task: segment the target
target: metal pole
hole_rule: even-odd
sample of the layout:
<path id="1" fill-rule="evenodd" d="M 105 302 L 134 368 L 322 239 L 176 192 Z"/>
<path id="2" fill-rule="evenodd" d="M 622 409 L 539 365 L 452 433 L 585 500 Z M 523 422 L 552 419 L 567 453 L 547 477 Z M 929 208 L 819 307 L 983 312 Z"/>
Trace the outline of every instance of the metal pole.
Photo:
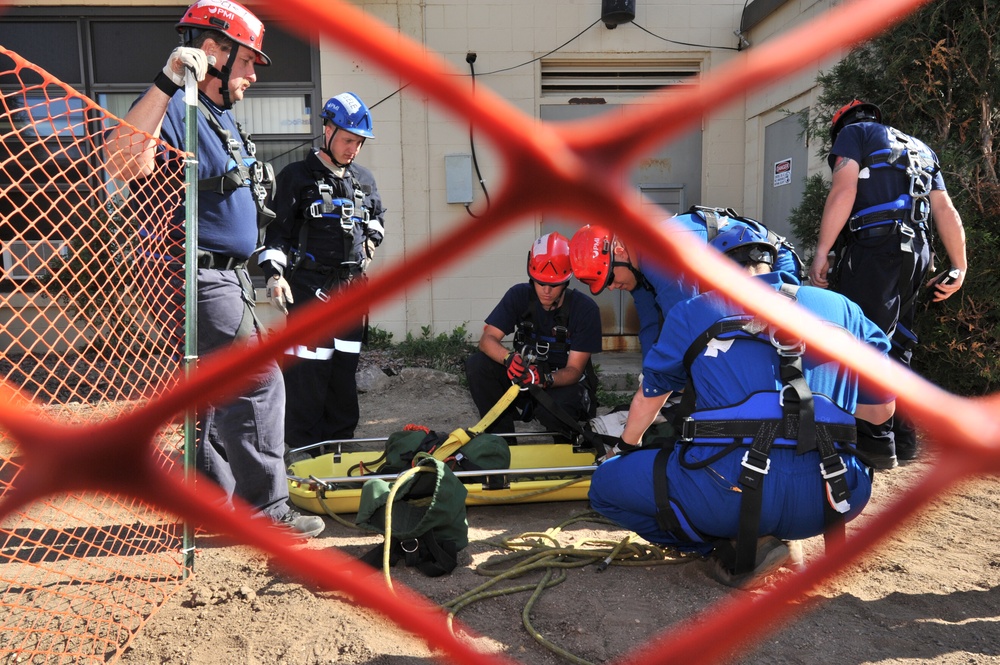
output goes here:
<path id="1" fill-rule="evenodd" d="M 389 437 L 384 437 L 341 439 L 326 440 L 303 446 L 298 448 L 290 449 L 290 453 L 307 452 L 322 448 L 333 446 L 336 448 L 336 452 L 341 452 L 342 444 L 382 443 L 387 442 Z M 552 431 L 524 431 L 522 432 L 496 433 L 490 433 L 505 438 L 555 437 L 556 436 L 562 436 L 560 433 Z"/>
<path id="2" fill-rule="evenodd" d="M 597 468 L 596 464 L 566 467 L 542 467 L 509 469 L 485 469 L 452 471 L 458 478 L 503 475 L 561 475 L 574 474 L 579 475 L 592 473 Z M 384 480 L 391 481 L 398 478 L 399 474 L 377 474 L 357 476 L 331 477 L 320 477 L 313 475 L 302 477 L 291 475 L 287 476 L 290 481 L 303 483 L 311 481 L 325 485 L 354 484 L 362 484 L 370 480 Z"/>
<path id="3" fill-rule="evenodd" d="M 197 262 L 198 232 L 198 89 L 195 74 L 190 68 L 185 71 L 186 137 L 186 149 L 190 156 L 186 159 L 185 178 L 186 191 L 185 206 L 185 346 L 183 370 L 186 378 L 190 378 L 196 366 L 198 354 L 197 333 Z M 195 482 L 196 436 L 197 414 L 193 408 L 185 412 L 184 431 L 184 476 L 187 483 Z M 184 575 L 186 579 L 194 567 L 195 540 L 193 526 L 185 520 L 183 530 Z"/>

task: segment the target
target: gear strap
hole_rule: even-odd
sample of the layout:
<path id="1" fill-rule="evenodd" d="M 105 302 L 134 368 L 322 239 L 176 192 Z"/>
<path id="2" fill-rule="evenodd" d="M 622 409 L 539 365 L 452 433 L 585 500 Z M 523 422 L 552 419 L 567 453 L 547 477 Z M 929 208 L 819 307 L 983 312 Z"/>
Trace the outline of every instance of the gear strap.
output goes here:
<path id="1" fill-rule="evenodd" d="M 816 450 L 821 458 L 820 466 L 825 488 L 824 517 L 826 546 L 844 537 L 844 514 L 849 508 L 850 492 L 846 482 L 846 468 L 834 444 L 835 439 L 852 432 L 834 426 L 816 425 L 813 395 L 803 374 L 802 361 L 804 346 L 801 340 L 780 339 L 778 331 L 764 321 L 750 316 L 742 316 L 718 321 L 696 338 L 685 353 L 684 362 L 689 377 L 674 422 L 675 430 L 683 433 L 681 440 L 689 443 L 698 435 L 713 438 L 733 438 L 735 443 L 722 452 L 727 455 L 750 439 L 750 446 L 743 458 L 739 483 L 742 489 L 734 575 L 752 571 L 755 566 L 764 477 L 769 473 L 771 447 L 784 424 L 784 438 L 796 438 L 796 455 Z M 726 334 L 739 333 L 739 339 L 765 341 L 764 330 L 769 331 L 766 340 L 779 355 L 779 372 L 782 386 L 779 396 L 783 420 L 729 421 L 695 421 L 691 416 L 695 411 L 696 399 L 691 369 L 694 362 L 711 340 Z M 658 512 L 671 512 L 665 481 L 656 496 Z M 782 284 L 779 292 L 793 300 L 797 299 L 798 285 Z M 657 479 L 654 475 L 654 492 L 657 487 Z"/>
<path id="2" fill-rule="evenodd" d="M 198 180 L 198 186 L 200 191 L 210 191 L 220 194 L 246 186 L 250 187 L 258 213 L 258 228 L 261 232 L 277 216 L 267 205 L 269 194 L 268 188 L 275 180 L 272 165 L 256 159 L 256 146 L 248 134 L 244 132 L 238 121 L 236 125 L 240 137 L 239 141 L 233 138 L 231 133 L 223 127 L 213 112 L 208 108 L 204 99 L 199 99 L 199 108 L 209 125 L 225 147 L 234 163 L 234 167 L 222 175 Z M 252 162 L 249 166 L 244 160 L 241 146 Z"/>

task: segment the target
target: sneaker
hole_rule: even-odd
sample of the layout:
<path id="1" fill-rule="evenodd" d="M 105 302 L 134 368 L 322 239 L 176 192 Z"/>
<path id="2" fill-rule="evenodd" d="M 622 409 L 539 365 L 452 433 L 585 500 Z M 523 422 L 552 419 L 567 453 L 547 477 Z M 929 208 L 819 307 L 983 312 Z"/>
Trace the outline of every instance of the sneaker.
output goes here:
<path id="1" fill-rule="evenodd" d="M 303 539 L 314 537 L 318 535 L 325 529 L 326 525 L 324 521 L 321 517 L 314 515 L 303 515 L 294 510 L 290 509 L 282 518 L 276 521 L 276 525 L 282 529 L 289 531 L 293 537 Z"/>
<path id="2" fill-rule="evenodd" d="M 785 566 L 797 572 L 805 568 L 805 558 L 803 546 L 801 540 L 785 541 L 789 551 L 789 559 Z"/>
<path id="3" fill-rule="evenodd" d="M 765 581 L 767 577 L 775 572 L 790 559 L 790 553 L 788 545 L 774 536 L 764 536 L 758 539 L 756 557 L 756 564 L 753 570 L 738 575 L 731 572 L 718 556 L 713 557 L 708 573 L 715 580 L 727 586 L 742 589 L 751 589 L 761 586 Z"/>
<path id="4" fill-rule="evenodd" d="M 874 470 L 890 470 L 898 467 L 898 460 L 897 455 L 878 455 L 869 453 L 862 456 L 858 456 Z"/>

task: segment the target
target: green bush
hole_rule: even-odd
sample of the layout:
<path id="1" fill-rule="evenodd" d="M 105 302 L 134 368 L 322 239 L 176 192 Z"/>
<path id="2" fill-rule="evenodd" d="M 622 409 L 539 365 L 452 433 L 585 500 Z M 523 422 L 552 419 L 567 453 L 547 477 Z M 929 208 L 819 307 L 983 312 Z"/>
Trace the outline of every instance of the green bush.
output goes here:
<path id="1" fill-rule="evenodd" d="M 393 333 L 385 330 L 376 325 L 369 327 L 364 345 L 366 350 L 387 350 L 393 348 Z"/>
<path id="2" fill-rule="evenodd" d="M 397 352 L 406 360 L 420 362 L 422 366 L 464 375 L 464 365 L 466 360 L 476 347 L 469 342 L 465 324 L 458 326 L 449 333 L 433 334 L 430 326 L 423 326 L 419 338 L 408 332 L 405 340 L 397 346 Z"/>
<path id="3" fill-rule="evenodd" d="M 948 189 L 963 219 L 967 237 L 969 270 L 962 289 L 945 302 L 919 304 L 916 330 L 921 342 L 914 356 L 913 368 L 937 385 L 961 395 L 984 395 L 1000 389 L 1000 278 L 995 258 L 1000 251 L 1000 151 L 993 149 L 1000 141 L 1000 123 L 996 122 L 997 102 L 1000 98 L 1000 78 L 994 74 L 1000 57 L 1000 25 L 993 19 L 1000 11 L 1000 0 L 955 0 L 945 3 L 931 3 L 878 38 L 858 48 L 817 80 L 824 88 L 810 116 L 808 132 L 824 161 L 830 149 L 829 129 L 832 113 L 855 97 L 880 105 L 885 122 L 927 142 L 937 152 Z M 809 178 L 803 200 L 793 212 L 791 222 L 802 243 L 803 260 L 812 255 L 828 185 L 822 174 Z M 937 240 L 938 270 L 947 268 L 947 254 Z"/>

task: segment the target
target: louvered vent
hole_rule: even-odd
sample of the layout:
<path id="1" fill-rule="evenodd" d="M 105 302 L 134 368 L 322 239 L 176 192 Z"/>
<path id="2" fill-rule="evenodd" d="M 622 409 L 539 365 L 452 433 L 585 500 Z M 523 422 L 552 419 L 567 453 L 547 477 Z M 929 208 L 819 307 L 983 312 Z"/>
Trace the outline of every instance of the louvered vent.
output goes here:
<path id="1" fill-rule="evenodd" d="M 543 98 L 601 98 L 618 100 L 645 95 L 662 88 L 691 85 L 701 70 L 697 62 L 633 62 L 551 61 L 541 62 L 541 89 Z"/>

